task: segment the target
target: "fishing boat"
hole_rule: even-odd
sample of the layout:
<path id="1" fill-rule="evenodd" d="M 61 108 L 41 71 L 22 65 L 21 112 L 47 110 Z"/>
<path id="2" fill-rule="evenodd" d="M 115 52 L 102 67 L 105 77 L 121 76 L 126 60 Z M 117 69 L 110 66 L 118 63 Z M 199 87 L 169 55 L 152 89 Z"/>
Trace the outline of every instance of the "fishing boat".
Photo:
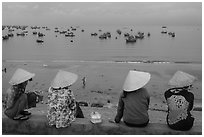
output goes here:
<path id="1" fill-rule="evenodd" d="M 21 33 L 17 33 L 17 36 L 25 36 L 26 34 L 22 32 Z"/>
<path id="2" fill-rule="evenodd" d="M 136 42 L 136 38 L 134 36 L 130 36 L 126 39 L 126 43 L 135 43 Z"/>
<path id="3" fill-rule="evenodd" d="M 165 34 L 168 32 L 165 30 L 164 30 L 160 33 Z"/>
<path id="4" fill-rule="evenodd" d="M 10 38 L 8 37 L 10 36 L 6 35 L 1 37 L 3 38 L 1 39 L 6 40 Z"/>
<path id="5" fill-rule="evenodd" d="M 116 31 L 120 36 L 122 32 L 121 31 L 121 30 L 117 29 L 119 30 Z"/>
<path id="6" fill-rule="evenodd" d="M 150 33 L 148 32 L 147 36 L 150 37 Z"/>
<path id="7" fill-rule="evenodd" d="M 44 41 L 40 39 L 37 39 L 36 42 L 39 43 L 43 43 Z"/>
<path id="8" fill-rule="evenodd" d="M 99 34 L 95 33 L 91 33 L 91 36 L 97 36 Z"/>
<path id="9" fill-rule="evenodd" d="M 124 33 L 124 37 L 127 37 L 131 35 L 128 33 Z"/>
<path id="10" fill-rule="evenodd" d="M 13 37 L 15 35 L 13 33 L 9 33 L 8 36 L 9 37 Z"/>
<path id="11" fill-rule="evenodd" d="M 33 35 L 37 35 L 37 32 L 35 31 L 34 30 Z"/>

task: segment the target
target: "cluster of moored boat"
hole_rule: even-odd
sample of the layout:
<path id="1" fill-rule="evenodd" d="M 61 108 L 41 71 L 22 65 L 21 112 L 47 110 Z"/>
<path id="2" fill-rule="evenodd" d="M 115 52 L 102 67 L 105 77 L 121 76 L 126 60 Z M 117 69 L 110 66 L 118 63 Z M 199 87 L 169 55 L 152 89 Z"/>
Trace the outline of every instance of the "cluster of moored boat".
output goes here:
<path id="1" fill-rule="evenodd" d="M 76 28 L 72 27 L 70 29 L 64 30 L 60 30 L 58 29 L 60 28 L 56 27 L 54 32 L 56 33 L 63 34 L 67 37 L 74 37 L 75 35 L 73 31 L 76 31 Z M 83 29 L 82 33 L 84 31 Z"/>
<path id="2" fill-rule="evenodd" d="M 136 42 L 137 39 L 143 39 L 145 35 L 144 32 L 138 32 L 137 34 L 133 35 L 129 33 L 124 33 L 124 36 L 127 43 L 130 43 L 128 42 L 132 43 Z M 99 35 L 99 39 L 104 39 L 111 38 L 111 33 L 110 32 L 106 32 L 104 33 Z M 120 35 L 122 34 L 122 31 L 119 29 L 117 29 L 116 32 L 119 36 Z M 98 33 L 94 32 L 95 33 L 91 33 L 91 36 L 98 36 Z M 150 33 L 148 31 L 147 36 L 150 37 Z M 115 39 L 119 38 L 117 36 L 116 35 Z M 100 33 L 102 30 L 99 30 Z M 132 28 L 131 31 L 133 31 Z"/>
<path id="3" fill-rule="evenodd" d="M 106 32 L 102 34 L 99 36 L 99 39 L 104 39 L 111 38 L 111 33 L 110 32 Z"/>
<path id="4" fill-rule="evenodd" d="M 167 32 L 167 29 L 166 31 L 167 27 L 166 26 L 162 26 L 163 31 L 162 29 L 161 33 L 163 34 L 167 34 L 172 37 L 175 37 L 175 32 Z"/>
<path id="5" fill-rule="evenodd" d="M 12 25 L 4 26 L 6 25 L 2 26 L 2 30 L 8 29 L 6 30 L 8 30 L 8 34 L 2 36 L 3 41 L 4 40 L 8 40 L 9 38 L 14 36 L 13 31 L 18 30 L 22 30 L 22 32 L 19 32 L 15 34 L 18 36 L 23 36 L 27 35 L 28 31 L 26 31 L 26 28 L 29 26 L 15 26 L 17 25 L 10 26 Z"/>
<path id="6" fill-rule="evenodd" d="M 9 33 L 6 35 L 2 36 L 2 39 L 5 40 L 9 39 L 9 37 L 13 37 L 15 35 L 13 33 Z"/>
<path id="7" fill-rule="evenodd" d="M 104 32 L 104 33 L 99 35 L 99 39 L 103 40 L 104 39 L 111 38 L 111 33 L 109 32 Z M 95 32 L 90 34 L 92 35 L 90 36 L 97 36 L 99 34 Z M 97 31 L 102 32 L 102 30 L 100 29 Z"/>
<path id="8" fill-rule="evenodd" d="M 130 33 L 124 32 L 123 32 L 119 29 L 117 29 L 116 32 L 119 35 L 114 38 L 116 39 L 123 33 L 126 43 L 134 43 L 139 39 L 144 39 L 145 37 L 145 33 L 140 31 L 135 34 L 133 34 L 133 29 L 130 29 Z M 6 40 L 10 38 L 8 37 L 13 37 L 14 35 L 12 32 L 15 30 L 21 30 L 19 33 L 19 31 L 15 34 L 18 36 L 24 36 L 28 35 L 28 31 L 25 29 L 29 26 L 2 26 L 2 30 L 7 29 L 8 29 L 8 34 L 7 34 L 1 37 L 3 38 L 1 39 Z M 48 27 L 44 26 L 43 27 L 37 26 L 32 26 L 30 27 L 33 31 L 32 32 L 33 35 L 37 35 L 38 37 L 39 38 L 35 41 L 38 43 L 42 43 L 44 42 L 43 37 L 46 35 L 41 32 L 40 31 L 41 28 L 46 30 L 47 31 L 51 30 Z M 66 37 L 75 37 L 74 31 L 76 31 L 78 27 L 73 27 L 71 26 L 70 28 L 61 30 L 57 27 L 54 28 L 54 32 L 65 36 Z M 90 36 L 98 36 L 98 38 L 102 40 L 105 39 L 111 38 L 112 36 L 110 32 L 103 32 L 103 34 L 101 29 L 98 30 L 99 34 L 95 32 L 90 34 L 92 35 Z M 170 35 L 171 37 L 175 37 L 175 32 L 169 32 L 167 33 L 166 26 L 163 26 L 162 29 L 165 29 L 160 33 Z M 150 32 L 148 32 L 146 36 L 149 37 L 150 37 Z M 84 29 L 82 29 L 81 32 L 84 32 Z M 72 42 L 73 42 L 73 40 L 69 41 Z M 58 36 L 56 35 L 55 35 L 56 37 Z"/>
<path id="9" fill-rule="evenodd" d="M 137 39 L 144 39 L 145 35 L 144 32 L 139 32 L 135 35 L 130 35 L 129 33 L 125 33 L 124 35 L 126 38 L 126 42 L 129 43 L 133 43 L 137 41 Z M 150 37 L 150 32 L 148 32 L 147 36 Z"/>
<path id="10" fill-rule="evenodd" d="M 8 37 L 12 37 L 15 35 L 11 32 L 17 30 L 21 30 L 21 32 L 18 31 L 16 34 L 18 36 L 24 36 L 28 35 L 28 31 L 25 29 L 29 26 L 11 26 L 7 25 L 9 26 L 2 26 L 2 30 L 3 30 L 7 29 L 9 33 L 3 36 L 2 37 L 3 40 L 6 40 L 10 38 Z M 33 30 L 32 34 L 38 36 L 38 39 L 35 41 L 38 43 L 42 43 L 44 42 L 43 37 L 46 35 L 44 34 L 38 30 L 42 29 L 41 28 L 46 30 L 47 31 L 51 30 L 49 28 L 45 26 L 46 27 L 42 26 L 44 27 L 36 26 L 31 26 L 30 28 Z M 61 31 L 56 27 L 54 32 L 56 33 L 63 34 L 67 37 L 73 37 L 76 35 L 72 32 L 77 30 L 75 29 L 77 28 L 72 27 L 69 29 L 65 30 L 61 30 Z M 83 28 L 81 31 L 84 32 Z M 73 42 L 73 40 L 70 41 Z M 57 38 L 57 35 L 56 36 Z"/>
<path id="11" fill-rule="evenodd" d="M 35 41 L 38 43 L 43 43 L 44 41 L 42 38 L 46 35 L 41 32 L 37 32 L 36 30 L 38 29 L 42 28 L 37 26 L 33 26 L 32 28 L 31 26 L 31 29 L 36 31 L 33 31 L 33 33 L 32 31 L 33 35 L 37 35 L 38 37 L 39 38 Z M 42 27 L 44 29 L 49 30 L 51 30 L 47 27 Z"/>
<path id="12" fill-rule="evenodd" d="M 77 28 L 71 26 L 71 28 L 64 30 L 60 30 L 58 29 L 60 28 L 56 27 L 54 32 L 57 33 L 62 34 L 66 37 L 75 37 L 76 35 L 74 33 L 75 30 L 76 32 Z M 83 28 L 81 31 L 82 32 L 84 32 Z M 72 38 L 70 41 L 71 42 L 73 42 Z M 56 36 L 57 38 L 57 35 Z"/>
<path id="13" fill-rule="evenodd" d="M 38 39 L 35 41 L 38 43 L 42 43 L 45 41 L 42 38 L 46 35 L 39 31 L 40 28 L 44 29 L 48 31 L 51 30 L 47 27 L 33 26 L 29 27 L 33 30 L 32 34 L 38 36 Z M 8 29 L 8 32 L 11 32 L 15 30 L 15 29 L 19 29 L 23 31 L 20 32 L 17 32 L 16 35 L 19 36 L 26 36 L 28 33 L 29 32 L 25 29 L 29 26 L 2 26 L 2 29 Z M 74 31 L 78 30 L 77 29 L 76 27 L 72 27 L 71 25 L 71 28 L 63 30 L 61 30 L 57 27 L 54 28 L 54 32 L 60 34 L 64 35 L 66 37 L 75 37 Z M 128 33 L 124 33 L 124 37 L 125 37 L 127 43 L 132 42 L 136 42 L 137 39 L 143 39 L 144 37 L 144 32 L 138 32 L 136 35 L 132 35 Z M 109 32 L 105 32 L 99 35 L 99 34 L 95 32 L 96 33 L 91 33 L 91 36 L 98 36 L 100 40 L 111 38 L 111 33 Z M 9 38 L 9 37 L 13 37 L 15 35 L 12 33 L 8 33 L 7 35 L 3 36 L 2 37 L 3 40 L 5 40 Z M 119 35 L 123 34 L 122 33 L 122 31 L 118 29 L 116 32 Z M 99 29 L 99 33 L 103 32 L 101 31 L 103 30 Z M 81 32 L 84 32 L 84 29 L 82 29 Z M 149 32 L 147 36 L 150 36 L 150 34 Z M 117 37 L 114 38 L 117 39 Z M 73 42 L 73 40 L 70 41 Z M 132 32 L 132 29 L 131 30 Z M 56 36 L 57 38 L 57 35 Z"/>

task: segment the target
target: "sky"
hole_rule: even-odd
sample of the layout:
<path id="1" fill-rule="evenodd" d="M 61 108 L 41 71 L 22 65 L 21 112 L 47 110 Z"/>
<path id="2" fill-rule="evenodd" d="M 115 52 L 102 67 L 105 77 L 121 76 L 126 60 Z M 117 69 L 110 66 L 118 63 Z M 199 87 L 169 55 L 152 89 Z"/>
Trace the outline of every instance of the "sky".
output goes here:
<path id="1" fill-rule="evenodd" d="M 69 25 L 132 25 L 189 25 L 202 25 L 202 3 L 200 2 L 163 2 L 79 2 L 73 3 L 75 2 L 2 2 L 2 25 Z"/>

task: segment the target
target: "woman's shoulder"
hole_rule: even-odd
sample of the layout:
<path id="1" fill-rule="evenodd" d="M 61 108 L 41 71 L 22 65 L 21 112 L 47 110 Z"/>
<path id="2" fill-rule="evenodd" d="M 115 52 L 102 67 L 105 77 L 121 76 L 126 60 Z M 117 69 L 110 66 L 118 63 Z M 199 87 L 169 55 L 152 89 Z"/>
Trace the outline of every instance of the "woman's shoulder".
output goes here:
<path id="1" fill-rule="evenodd" d="M 191 92 L 187 91 L 183 91 L 182 95 L 187 97 L 194 98 L 194 94 Z"/>
<path id="2" fill-rule="evenodd" d="M 141 88 L 136 91 L 135 90 L 135 94 L 139 94 L 138 93 L 142 95 L 149 96 L 149 93 L 147 89 L 143 87 L 144 88 Z"/>

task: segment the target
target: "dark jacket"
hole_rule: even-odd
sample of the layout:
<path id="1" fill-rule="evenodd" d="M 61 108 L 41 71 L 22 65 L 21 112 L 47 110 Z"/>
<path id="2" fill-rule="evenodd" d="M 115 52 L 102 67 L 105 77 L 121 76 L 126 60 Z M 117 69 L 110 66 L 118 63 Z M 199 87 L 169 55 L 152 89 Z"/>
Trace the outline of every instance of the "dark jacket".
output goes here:
<path id="1" fill-rule="evenodd" d="M 123 121 L 127 123 L 134 124 L 143 124 L 148 122 L 149 120 L 148 111 L 150 99 L 150 97 L 146 89 L 144 88 L 142 88 L 135 91 L 129 92 L 125 92 L 120 96 L 118 105 L 117 114 L 115 118 L 115 122 L 118 123 L 120 122 L 121 118 L 123 118 Z"/>

